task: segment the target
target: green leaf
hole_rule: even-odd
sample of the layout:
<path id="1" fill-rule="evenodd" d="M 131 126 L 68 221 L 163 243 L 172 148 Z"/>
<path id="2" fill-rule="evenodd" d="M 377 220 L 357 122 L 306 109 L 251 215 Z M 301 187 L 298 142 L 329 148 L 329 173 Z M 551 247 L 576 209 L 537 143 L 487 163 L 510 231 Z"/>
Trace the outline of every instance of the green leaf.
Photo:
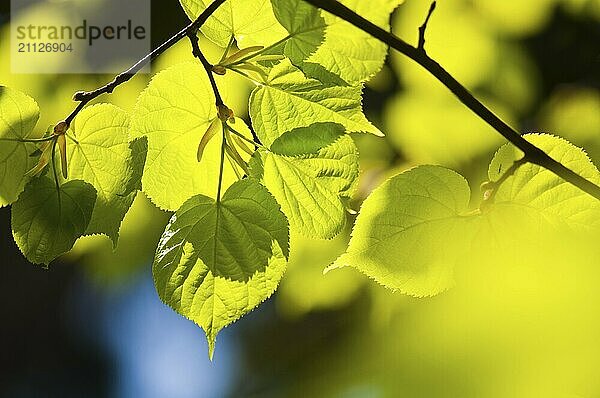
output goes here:
<path id="1" fill-rule="evenodd" d="M 527 163 L 508 176 L 482 204 L 480 212 L 468 212 L 470 192 L 466 181 L 456 173 L 438 166 L 421 166 L 394 177 L 373 192 L 364 203 L 355 225 L 348 250 L 331 268 L 353 266 L 385 286 L 416 296 L 432 295 L 451 287 L 453 269 L 460 259 L 474 248 L 488 252 L 492 255 L 499 250 L 506 251 L 509 247 L 512 253 L 501 253 L 506 256 L 532 252 L 532 248 L 544 249 L 542 242 L 554 241 L 562 236 L 600 236 L 600 202 L 546 169 Z M 562 164 L 596 184 L 600 184 L 600 173 L 582 150 L 560 138 L 543 134 L 527 134 L 526 138 Z M 490 164 L 489 177 L 492 182 L 499 182 L 506 172 L 524 154 L 508 143 L 499 150 Z"/>
<path id="2" fill-rule="evenodd" d="M 565 224 L 579 229 L 595 228 L 600 227 L 600 202 L 571 184 L 545 169 L 532 164 L 526 164 L 521 167 L 498 188 L 494 198 L 494 203 L 492 211 L 501 207 L 521 207 L 534 212 L 553 224 Z M 583 150 L 561 138 L 546 134 L 526 134 L 525 138 L 544 151 L 554 159 L 589 180 L 600 185 L 600 173 Z M 523 153 L 511 144 L 506 144 L 496 153 L 489 167 L 489 181 L 497 181 L 514 162 L 523 157 Z"/>
<path id="3" fill-rule="evenodd" d="M 242 48 L 258 45 L 268 45 L 286 37 L 286 30 L 276 21 L 270 0 L 229 0 L 222 4 L 202 27 L 202 33 L 219 46 L 226 47 L 232 35 L 236 38 L 238 46 Z M 213 0 L 179 0 L 189 18 L 194 21 L 206 7 L 211 4 Z"/>
<path id="4" fill-rule="evenodd" d="M 70 180 L 82 180 L 92 185 L 97 190 L 97 198 L 91 220 L 85 235 L 100 234 L 106 234 L 116 247 L 120 226 L 136 195 L 136 191 L 132 191 L 128 186 L 133 185 L 139 186 L 139 179 L 143 165 L 144 152 L 134 154 L 128 139 L 129 115 L 118 107 L 108 104 L 99 104 L 85 109 L 76 117 L 68 133 L 69 139 L 67 148 L 68 156 L 68 175 Z"/>
<path id="5" fill-rule="evenodd" d="M 84 234 L 90 222 L 96 198 L 96 192 L 93 186 L 80 180 L 70 181 L 62 185 L 58 192 L 53 180 L 47 177 L 41 177 L 31 181 L 26 187 L 19 199 L 12 207 L 12 226 L 14 239 L 20 249 L 28 260 L 35 264 L 43 264 L 47 265 L 56 258 L 70 250 L 73 246 L 76 240 Z"/>
<path id="6" fill-rule="evenodd" d="M 308 78 L 288 60 L 284 60 L 273 68 L 266 83 L 253 91 L 250 100 L 250 115 L 259 138 L 264 145 L 269 146 L 283 133 L 299 127 L 305 127 L 318 122 L 331 122 L 343 125 L 348 132 L 366 132 L 382 136 L 381 132 L 368 121 L 362 112 L 362 105 L 361 101 L 362 91 L 361 87 L 346 87 L 325 85 L 317 80 Z"/>
<path id="7" fill-rule="evenodd" d="M 36 150 L 35 144 L 18 142 L 8 140 L 38 138 L 33 132 L 39 118 L 39 109 L 37 103 L 31 98 L 22 92 L 6 87 L 0 86 L 0 208 L 16 201 L 19 195 L 23 190 L 28 180 L 26 173 L 35 166 L 37 158 L 29 156 Z"/>
<path id="8" fill-rule="evenodd" d="M 351 265 L 386 287 L 414 296 L 431 296 L 447 289 L 453 285 L 453 269 L 471 240 L 471 218 L 467 217 L 470 194 L 469 185 L 463 177 L 451 170 L 438 166 L 420 166 L 393 177 L 378 188 L 367 198 L 356 221 L 348 250 L 333 264 L 334 269 Z"/>
<path id="9" fill-rule="evenodd" d="M 351 137 L 345 134 L 343 126 L 332 124 L 322 123 L 290 131 L 276 140 L 269 151 L 261 151 L 260 164 L 256 165 L 257 159 L 252 163 L 252 169 L 255 176 L 261 179 L 270 192 L 274 195 L 290 222 L 291 227 L 306 236 L 327 239 L 333 238 L 342 230 L 346 220 L 346 209 L 342 199 L 351 195 L 359 174 L 358 163 L 358 151 Z"/>
<path id="10" fill-rule="evenodd" d="M 387 47 L 383 43 L 345 21 L 328 13 L 322 13 L 327 26 L 324 43 L 307 59 L 307 63 L 321 65 L 327 70 L 337 75 L 351 85 L 366 81 L 382 68 L 387 54 Z M 390 14 L 403 0 L 340 0 L 343 4 L 375 24 L 389 31 L 390 23 Z"/>
<path id="11" fill-rule="evenodd" d="M 198 195 L 188 200 L 172 217 L 159 243 L 153 267 L 156 288 L 162 300 L 185 317 L 193 321 L 205 330 L 209 344 L 210 354 L 212 358 L 217 332 L 241 317 L 270 296 L 276 289 L 285 269 L 289 252 L 289 234 L 287 222 L 277 203 L 264 187 L 254 180 L 242 180 L 231 186 L 219 203 L 205 195 Z"/>
<path id="12" fill-rule="evenodd" d="M 321 11 L 302 0 L 271 0 L 273 5 L 273 10 L 277 19 L 280 23 L 288 32 L 288 38 L 282 43 L 280 51 L 290 59 L 296 65 L 300 64 L 316 51 L 323 41 L 325 36 L 325 31 L 326 25 L 325 20 L 321 15 Z"/>
<path id="13" fill-rule="evenodd" d="M 133 138 L 145 136 L 148 138 L 148 156 L 142 181 L 143 189 L 153 203 L 162 209 L 175 211 L 188 199 L 197 194 L 216 196 L 219 177 L 220 156 L 223 134 L 219 134 L 206 145 L 203 152 L 202 161 L 198 164 L 197 151 L 202 137 L 217 114 L 214 95 L 209 82 L 201 65 L 197 61 L 176 65 L 156 75 L 148 87 L 140 96 L 133 113 L 130 134 Z M 224 190 L 238 179 L 230 164 L 226 162 L 224 167 L 223 184 Z M 235 129 L 251 138 L 251 133 L 241 120 L 237 119 L 232 125 Z"/>

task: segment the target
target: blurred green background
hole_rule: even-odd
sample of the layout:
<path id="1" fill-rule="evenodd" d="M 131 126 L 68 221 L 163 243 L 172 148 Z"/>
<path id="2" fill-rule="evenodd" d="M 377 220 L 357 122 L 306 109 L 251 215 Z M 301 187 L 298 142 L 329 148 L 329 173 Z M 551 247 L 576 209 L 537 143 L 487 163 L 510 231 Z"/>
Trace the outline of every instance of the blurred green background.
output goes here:
<path id="1" fill-rule="evenodd" d="M 523 247 L 477 245 L 457 273 L 457 288 L 433 298 L 415 299 L 391 292 L 351 269 L 335 270 L 323 276 L 322 272 L 346 247 L 349 231 L 331 241 L 315 241 L 293 235 L 291 264 L 275 296 L 224 332 L 217 345 L 214 363 L 208 362 L 203 332 L 162 305 L 153 290 L 150 266 L 155 246 L 169 216 L 153 207 L 141 193 L 124 222 L 119 249 L 114 254 L 107 238 L 83 238 L 72 253 L 46 271 L 26 263 L 11 239 L 9 209 L 0 209 L 0 396 L 13 397 L 296 397 L 600 397 L 600 301 L 600 251 L 596 243 L 570 236 Z M 427 51 L 496 112 L 522 132 L 551 132 L 585 148 L 592 159 L 600 163 L 600 0 L 440 0 L 427 32 Z M 414 63 L 393 53 L 382 71 L 366 88 L 364 104 L 368 117 L 388 136 L 384 138 L 355 135 L 361 154 L 362 183 L 352 206 L 357 209 L 371 190 L 388 177 L 419 163 L 441 164 L 457 170 L 468 178 L 476 201 L 492 155 L 504 141 Z M 111 76 L 11 75 L 9 59 L 8 0 L 0 5 L 0 83 L 26 92 L 37 100 L 43 113 L 39 126 L 51 125 L 72 111 L 71 95 L 78 90 L 92 89 L 107 82 Z M 176 0 L 152 2 L 152 42 L 157 46 L 187 22 Z M 394 32 L 413 44 L 430 3 L 424 0 L 406 0 L 393 16 Z M 240 115 L 247 113 L 247 97 L 252 86 L 232 75 L 218 80 L 227 94 L 226 102 Z M 103 100 L 130 110 L 151 76 L 142 74 Z M 192 59 L 185 40 L 162 56 L 152 67 L 154 73 L 180 61 Z M 220 51 L 205 40 L 202 44 L 214 60 Z"/>

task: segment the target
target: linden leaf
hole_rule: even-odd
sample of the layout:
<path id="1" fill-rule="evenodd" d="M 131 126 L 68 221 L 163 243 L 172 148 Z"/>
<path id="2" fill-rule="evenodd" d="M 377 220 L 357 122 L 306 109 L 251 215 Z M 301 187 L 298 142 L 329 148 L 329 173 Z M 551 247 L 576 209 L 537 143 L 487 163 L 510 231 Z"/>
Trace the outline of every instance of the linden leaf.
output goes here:
<path id="1" fill-rule="evenodd" d="M 36 157 L 29 156 L 37 149 L 34 144 L 15 141 L 21 139 L 37 138 L 33 132 L 39 118 L 39 109 L 37 104 L 32 98 L 21 92 L 7 87 L 0 86 L 0 208 L 16 201 L 29 179 L 26 173 L 36 165 Z"/>
<path id="2" fill-rule="evenodd" d="M 355 225 L 348 250 L 335 263 L 333 267 L 353 266 L 387 287 L 418 296 L 435 294 L 446 289 L 452 284 L 453 270 L 459 259 L 466 255 L 476 241 L 478 250 L 484 249 L 490 253 L 511 250 L 506 256 L 529 252 L 533 247 L 543 251 L 543 242 L 552 241 L 566 235 L 581 234 L 587 238 L 600 235 L 600 203 L 594 198 L 550 171 L 530 163 L 526 163 L 504 178 L 500 185 L 488 193 L 480 212 L 468 212 L 470 192 L 466 181 L 455 172 L 436 166 L 421 166 L 394 177 L 373 192 L 364 203 Z M 541 134 L 529 134 L 524 137 L 546 152 L 553 158 L 594 183 L 600 184 L 600 173 L 582 150 L 557 137 Z M 490 165 L 489 177 L 492 182 L 498 182 L 523 154 L 508 143 L 498 151 Z"/>
<path id="3" fill-rule="evenodd" d="M 381 136 L 384 135 L 367 120 L 362 111 L 362 87 L 332 86 L 326 85 L 317 80 L 308 78 L 288 60 L 284 60 L 272 69 L 265 84 L 254 90 L 250 99 L 250 115 L 258 136 L 264 145 L 269 146 L 283 133 L 299 127 L 306 127 L 318 122 L 330 122 L 339 124 L 345 127 L 348 132 L 366 132 Z"/>
<path id="4" fill-rule="evenodd" d="M 249 47 L 257 45 L 269 45 L 287 36 L 285 30 L 278 22 L 274 15 L 270 0 L 226 0 L 206 22 L 201 29 L 203 34 L 219 46 L 226 47 L 232 35 L 236 38 L 237 43 L 240 48 Z M 195 20 L 200 14 L 205 9 L 211 4 L 213 0 L 179 0 L 190 20 Z"/>
<path id="5" fill-rule="evenodd" d="M 242 180 L 232 185 L 219 203 L 205 195 L 197 195 L 187 201 L 172 217 L 159 243 L 153 267 L 156 288 L 162 300 L 180 314 L 193 321 L 206 331 L 211 359 L 217 335 L 221 329 L 235 321 L 269 297 L 276 289 L 285 269 L 289 252 L 289 233 L 287 221 L 275 200 L 264 187 L 254 180 Z"/>
<path id="6" fill-rule="evenodd" d="M 431 296 L 452 287 L 454 266 L 463 255 L 471 240 L 470 218 L 466 216 L 470 198 L 470 189 L 465 179 L 454 171 L 438 166 L 420 166 L 389 179 L 365 200 L 355 224 L 347 252 L 337 259 L 333 267 L 353 266 L 386 287 L 414 296 Z"/>
<path id="7" fill-rule="evenodd" d="M 34 264 L 48 264 L 59 256 L 70 250 L 78 238 L 83 236 L 90 222 L 96 198 L 96 192 L 93 186 L 80 180 L 74 180 L 61 185 L 58 191 L 53 180 L 45 176 L 33 180 L 28 184 L 19 199 L 12 207 L 12 228 L 15 241 L 27 259 Z"/>
<path id="8" fill-rule="evenodd" d="M 326 26 L 325 19 L 321 16 L 321 11 L 302 0 L 271 0 L 273 4 L 273 10 L 277 19 L 280 23 L 288 32 L 287 38 L 276 51 L 281 53 L 288 57 L 294 64 L 299 65 L 317 50 L 324 40 Z"/>
<path id="9" fill-rule="evenodd" d="M 324 43 L 305 61 L 309 65 L 318 65 L 335 74 L 351 85 L 366 81 L 382 68 L 387 54 L 387 46 L 376 39 L 345 21 L 328 13 L 323 12 L 323 16 L 327 25 Z M 403 0 L 341 0 L 340 2 L 357 13 L 380 27 L 390 30 L 390 14 Z M 306 65 L 301 68 L 306 71 Z"/>
<path id="10" fill-rule="evenodd" d="M 584 229 L 600 227 L 600 202 L 548 170 L 536 165 L 528 163 L 519 167 L 517 171 L 499 186 L 495 194 L 493 207 L 491 211 L 497 211 L 499 207 L 521 207 L 534 212 L 555 225 L 566 224 L 576 228 Z M 546 134 L 526 134 L 525 138 L 544 151 L 552 158 L 589 180 L 600 185 L 600 173 L 583 150 L 561 138 Z M 517 160 L 523 157 L 523 153 L 518 149 L 510 144 L 506 144 L 498 150 L 489 167 L 489 175 L 490 181 L 497 181 L 512 165 Z"/>
<path id="11" fill-rule="evenodd" d="M 358 178 L 358 151 L 351 137 L 345 134 L 341 125 L 321 123 L 291 131 L 278 138 L 273 144 L 270 151 L 260 151 L 260 159 L 255 159 L 252 165 L 253 175 L 261 179 L 280 204 L 284 213 L 288 217 L 291 227 L 306 236 L 329 239 L 337 235 L 345 225 L 346 211 L 342 198 L 350 196 Z"/>
<path id="12" fill-rule="evenodd" d="M 142 180 L 143 190 L 160 209 L 175 211 L 188 199 L 197 194 L 216 196 L 220 165 L 220 156 L 223 134 L 219 134 L 204 146 L 201 162 L 198 162 L 198 145 L 209 126 L 217 116 L 214 95 L 210 84 L 200 64 L 195 62 L 176 65 L 156 75 L 145 91 L 140 96 L 133 113 L 130 134 L 132 138 L 146 136 L 148 140 L 148 156 Z M 230 163 L 224 163 L 223 188 L 225 189 L 238 179 Z M 232 125 L 239 132 L 251 138 L 251 132 L 239 118 Z"/>
<path id="13" fill-rule="evenodd" d="M 135 198 L 137 192 L 124 188 L 131 184 L 139 185 L 140 170 L 144 167 L 140 164 L 140 159 L 134 160 L 134 157 L 145 157 L 145 153 L 133 153 L 128 137 L 129 121 L 129 115 L 121 109 L 109 104 L 98 104 L 85 109 L 76 117 L 68 133 L 70 138 L 67 146 L 68 170 L 69 180 L 82 180 L 94 186 L 97 192 L 97 198 L 92 218 L 85 234 L 106 234 L 113 242 L 116 247 L 121 223 Z"/>

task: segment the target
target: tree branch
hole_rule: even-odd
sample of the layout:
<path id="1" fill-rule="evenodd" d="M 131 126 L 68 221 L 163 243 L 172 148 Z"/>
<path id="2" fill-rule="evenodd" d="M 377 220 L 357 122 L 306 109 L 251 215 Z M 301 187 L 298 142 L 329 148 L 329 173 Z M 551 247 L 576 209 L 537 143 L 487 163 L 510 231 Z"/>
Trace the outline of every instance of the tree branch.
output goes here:
<path id="1" fill-rule="evenodd" d="M 224 102 L 221 96 L 216 82 L 214 76 L 213 65 L 209 63 L 209 62 L 202 51 L 199 46 L 199 40 L 197 32 L 189 32 L 188 37 L 192 46 L 192 53 L 195 57 L 199 59 L 203 66 L 209 79 L 213 91 L 215 96 L 217 110 L 225 106 Z"/>
<path id="2" fill-rule="evenodd" d="M 436 8 L 437 3 L 435 0 L 431 5 L 426 18 L 424 22 L 419 28 L 419 35 L 418 48 L 422 50 L 423 51 L 425 51 L 425 35 L 428 23 Z"/>
<path id="3" fill-rule="evenodd" d="M 74 94 L 73 99 L 80 102 L 75 109 L 65 120 L 68 127 L 80 111 L 90 102 L 101 95 L 113 92 L 117 87 L 133 78 L 144 66 L 155 59 L 162 54 L 168 49 L 185 37 L 191 32 L 197 32 L 206 21 L 226 0 L 214 0 L 197 18 L 150 53 L 145 56 L 127 70 L 119 74 L 110 82 L 103 86 L 89 92 L 80 91 Z"/>
<path id="4" fill-rule="evenodd" d="M 465 105 L 510 142 L 522 151 L 530 162 L 547 169 L 568 182 L 594 197 L 600 200 L 600 187 L 571 170 L 522 137 L 519 133 L 503 121 L 477 99 L 461 84 L 439 64 L 418 47 L 414 47 L 391 33 L 379 27 L 335 0 L 303 0 L 318 8 L 325 10 L 346 21 L 408 57 L 423 67 L 446 87 Z"/>

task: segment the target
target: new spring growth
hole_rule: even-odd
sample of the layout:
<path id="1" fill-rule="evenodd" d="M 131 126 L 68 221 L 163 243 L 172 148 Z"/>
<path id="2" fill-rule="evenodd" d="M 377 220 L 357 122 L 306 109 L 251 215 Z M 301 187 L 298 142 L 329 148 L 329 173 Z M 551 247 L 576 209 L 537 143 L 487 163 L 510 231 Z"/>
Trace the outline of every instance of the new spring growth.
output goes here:
<path id="1" fill-rule="evenodd" d="M 217 115 L 220 121 L 224 122 L 224 123 L 228 121 L 233 122 L 235 116 L 233 110 L 232 110 L 226 106 L 221 104 L 222 105 L 218 105 L 218 113 Z"/>
<path id="2" fill-rule="evenodd" d="M 66 133 L 68 129 L 68 124 L 64 121 L 60 121 L 54 128 L 54 133 L 59 150 L 60 154 L 61 162 L 62 174 L 65 179 L 69 178 L 68 177 L 67 157 L 66 138 Z"/>
<path id="3" fill-rule="evenodd" d="M 39 176 L 48 164 L 50 163 L 55 147 L 58 146 L 60 154 L 62 174 L 66 180 L 68 177 L 67 156 L 66 137 L 66 133 L 68 129 L 68 125 L 65 121 L 61 121 L 55 126 L 48 129 L 52 129 L 52 133 L 49 137 L 49 139 L 44 139 L 39 149 L 40 157 L 37 164 L 25 174 L 31 177 Z"/>

